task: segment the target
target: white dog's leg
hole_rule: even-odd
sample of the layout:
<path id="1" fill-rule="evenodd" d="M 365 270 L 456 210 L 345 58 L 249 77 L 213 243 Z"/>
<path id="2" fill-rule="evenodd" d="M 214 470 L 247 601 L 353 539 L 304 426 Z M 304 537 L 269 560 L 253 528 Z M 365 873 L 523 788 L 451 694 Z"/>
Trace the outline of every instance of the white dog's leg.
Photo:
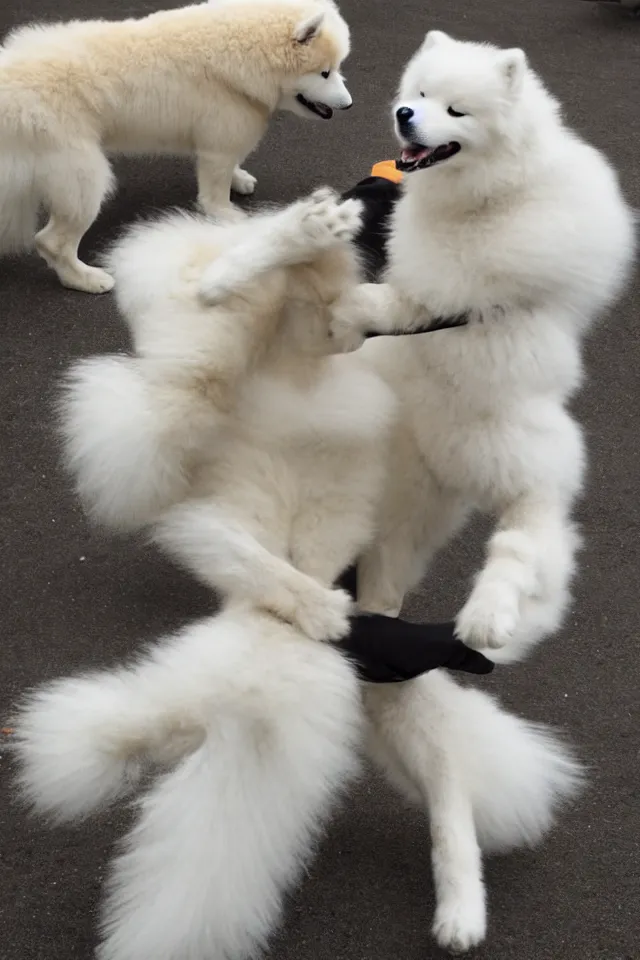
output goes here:
<path id="1" fill-rule="evenodd" d="M 361 205 L 359 201 L 340 202 L 336 194 L 328 189 L 322 189 L 275 214 L 253 219 L 251 234 L 242 242 L 214 261 L 204 272 L 200 285 L 200 296 L 209 305 L 214 305 L 230 296 L 241 292 L 243 288 L 255 282 L 260 275 L 279 268 L 309 261 L 322 251 L 340 243 L 346 243 L 356 235 L 361 223 Z"/>
<path id="2" fill-rule="evenodd" d="M 293 526 L 291 559 L 296 568 L 323 583 L 331 584 L 353 563 L 357 561 L 362 545 L 369 540 L 374 526 L 374 516 L 368 517 L 361 503 L 356 502 L 351 510 L 347 501 L 338 502 L 337 508 L 332 510 L 329 490 L 329 496 L 318 501 L 308 500 L 303 510 L 296 518 Z"/>
<path id="3" fill-rule="evenodd" d="M 471 799 L 465 786 L 463 773 L 452 769 L 444 755 L 440 753 L 438 774 L 432 771 L 424 788 L 428 791 L 432 852 L 432 863 L 437 905 L 433 925 L 434 936 L 441 946 L 455 952 L 465 952 L 483 940 L 486 933 L 486 907 L 481 854 L 476 834 Z"/>
<path id="4" fill-rule="evenodd" d="M 445 497 L 425 472 L 423 462 L 413 454 L 396 448 L 392 454 L 393 461 L 401 465 L 396 481 L 388 486 L 381 511 L 379 531 L 375 542 L 358 560 L 358 605 L 363 610 L 397 616 L 401 609 L 405 595 L 423 578 L 434 556 L 463 525 L 468 515 L 468 508 L 458 499 Z"/>
<path id="5" fill-rule="evenodd" d="M 97 145 L 88 144 L 51 155 L 44 155 L 38 162 L 36 177 L 39 191 L 50 214 L 49 222 L 35 237 L 36 248 L 48 265 L 53 268 L 64 286 L 89 293 L 103 293 L 113 288 L 113 279 L 106 271 L 83 263 L 78 257 L 78 246 L 84 234 L 96 218 L 105 197 L 114 185 L 114 179 L 108 161 Z"/>
<path id="6" fill-rule="evenodd" d="M 214 216 L 221 213 L 226 216 L 235 209 L 232 205 L 230 195 L 236 167 L 235 157 L 229 155 L 200 150 L 197 155 L 198 204 L 207 215 Z M 238 210 L 238 216 L 242 216 L 242 212 Z"/>
<path id="7" fill-rule="evenodd" d="M 439 318 L 430 313 L 427 308 L 408 299 L 389 284 L 368 283 L 359 285 L 343 294 L 332 306 L 331 334 L 336 352 L 351 352 L 357 350 L 368 337 L 379 336 L 408 335 L 464 323 L 464 318 Z"/>
<path id="8" fill-rule="evenodd" d="M 544 632 L 557 627 L 569 600 L 569 585 L 574 569 L 574 557 L 579 540 L 561 504 L 531 496 L 525 496 L 509 506 L 501 516 L 498 529 L 489 542 L 487 560 L 477 577 L 471 595 L 457 618 L 457 634 L 464 642 L 477 649 L 505 647 L 505 659 L 517 659 L 527 647 L 541 639 Z M 540 627 L 537 635 L 533 625 Z M 549 616 L 544 615 L 549 607 Z"/>
<path id="9" fill-rule="evenodd" d="M 429 813 L 436 903 L 433 932 L 440 945 L 455 952 L 464 952 L 484 939 L 486 928 L 486 911 L 481 854 L 475 827 L 471 794 L 461 765 L 462 753 L 456 740 L 455 699 L 447 706 L 447 687 L 452 686 L 451 695 L 454 699 L 459 690 L 447 677 L 438 672 L 408 683 L 367 688 L 365 696 L 366 710 L 371 720 L 370 743 L 372 758 L 382 767 L 392 782 L 412 799 L 425 805 Z"/>
<path id="10" fill-rule="evenodd" d="M 154 539 L 203 582 L 230 595 L 248 598 L 260 608 L 268 610 L 285 621 L 296 625 L 311 639 L 326 641 L 340 638 L 348 632 L 352 602 L 347 592 L 327 588 L 263 546 L 243 521 L 237 520 L 227 511 L 210 502 L 192 501 L 177 506 L 168 511 L 155 529 Z"/>

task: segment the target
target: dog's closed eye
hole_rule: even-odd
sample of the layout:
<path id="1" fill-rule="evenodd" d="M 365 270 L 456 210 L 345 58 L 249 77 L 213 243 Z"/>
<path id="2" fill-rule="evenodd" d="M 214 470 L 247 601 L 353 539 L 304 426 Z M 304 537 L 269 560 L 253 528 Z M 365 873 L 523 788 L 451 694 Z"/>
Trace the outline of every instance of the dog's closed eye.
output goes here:
<path id="1" fill-rule="evenodd" d="M 455 110 L 452 106 L 448 106 L 447 112 L 450 116 L 456 118 L 460 118 L 465 116 L 468 114 Z"/>

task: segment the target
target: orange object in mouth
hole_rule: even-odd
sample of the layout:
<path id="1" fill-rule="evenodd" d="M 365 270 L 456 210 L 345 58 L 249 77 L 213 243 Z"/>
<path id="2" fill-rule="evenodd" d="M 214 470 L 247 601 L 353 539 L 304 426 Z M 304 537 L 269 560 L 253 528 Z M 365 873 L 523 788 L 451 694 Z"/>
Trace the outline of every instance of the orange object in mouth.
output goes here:
<path id="1" fill-rule="evenodd" d="M 371 176 L 383 178 L 395 183 L 400 183 L 403 179 L 403 172 L 397 169 L 395 160 L 385 160 L 374 164 L 371 171 Z"/>

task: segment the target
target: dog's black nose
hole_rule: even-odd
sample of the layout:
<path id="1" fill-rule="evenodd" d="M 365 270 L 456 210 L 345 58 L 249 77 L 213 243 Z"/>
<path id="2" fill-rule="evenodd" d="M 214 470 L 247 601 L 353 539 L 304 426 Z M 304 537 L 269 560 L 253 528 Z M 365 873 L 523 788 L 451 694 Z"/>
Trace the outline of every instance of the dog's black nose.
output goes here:
<path id="1" fill-rule="evenodd" d="M 398 108 L 396 112 L 396 118 L 399 126 L 407 126 L 411 121 L 414 115 L 414 111 L 411 107 L 403 106 Z"/>

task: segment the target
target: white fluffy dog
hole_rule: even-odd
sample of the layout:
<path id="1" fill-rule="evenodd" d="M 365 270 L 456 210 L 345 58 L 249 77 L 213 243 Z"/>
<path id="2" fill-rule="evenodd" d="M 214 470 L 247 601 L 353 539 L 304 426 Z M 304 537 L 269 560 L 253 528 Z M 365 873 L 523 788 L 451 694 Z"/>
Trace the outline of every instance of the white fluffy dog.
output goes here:
<path id="1" fill-rule="evenodd" d="M 285 108 L 308 117 L 330 119 L 334 109 L 350 108 L 352 100 L 339 71 L 349 49 L 349 30 L 332 0 L 218 0 L 117 22 L 102 20 L 22 27 L 12 32 L 0 48 L 0 254 L 32 247 L 40 206 L 49 213 L 48 225 L 35 236 L 35 247 L 66 287 L 99 294 L 113 287 L 112 276 L 77 259 L 78 244 L 115 184 L 106 152 L 196 154 L 199 204 L 208 213 L 230 212 L 230 189 L 245 195 L 254 192 L 255 178 L 239 166 L 260 141 L 275 110 Z"/>
<path id="2" fill-rule="evenodd" d="M 133 330 L 134 356 L 91 360 L 77 367 L 64 403 L 67 450 L 83 498 L 97 516 L 122 527 L 157 525 L 162 541 L 192 569 L 232 597 L 222 614 L 182 630 L 131 667 L 63 680 L 34 691 L 16 720 L 21 787 L 36 808 L 61 820 L 81 816 L 125 794 L 148 772 L 154 776 L 141 801 L 137 823 L 114 865 L 106 905 L 101 960 L 241 960 L 262 947 L 279 916 L 283 893 L 294 882 L 334 797 L 350 778 L 365 734 L 371 754 L 396 785 L 430 812 L 437 905 L 434 930 L 442 945 L 464 950 L 484 937 L 486 920 L 480 852 L 535 843 L 549 827 L 556 808 L 578 785 L 580 768 L 552 734 L 508 714 L 484 694 L 460 687 L 441 670 L 404 687 L 400 700 L 389 687 L 380 690 L 368 725 L 352 669 L 334 648 L 314 641 L 345 631 L 348 602 L 331 584 L 374 534 L 374 514 L 384 483 L 388 433 L 395 407 L 389 388 L 355 356 L 331 356 L 330 317 L 353 288 L 355 263 L 346 241 L 357 229 L 357 208 L 322 192 L 287 209 L 230 226 L 178 215 L 134 229 L 111 255 L 121 306 Z M 241 296 L 230 289 L 241 275 Z M 207 306 L 225 291 L 230 299 Z"/>
<path id="3" fill-rule="evenodd" d="M 367 343 L 359 354 L 392 386 L 403 407 L 390 454 L 393 466 L 382 507 L 378 540 L 359 566 L 359 600 L 364 609 L 397 614 L 406 592 L 420 579 L 433 555 L 459 530 L 474 509 L 498 516 L 498 526 L 489 543 L 486 562 L 456 623 L 460 639 L 501 661 L 519 659 L 533 643 L 557 628 L 567 607 L 577 539 L 570 512 L 582 484 L 584 461 L 582 432 L 565 406 L 581 382 L 581 340 L 590 323 L 616 300 L 630 271 L 635 243 L 633 216 L 622 198 L 615 173 L 604 157 L 563 124 L 557 104 L 528 65 L 523 51 L 456 41 L 434 30 L 405 70 L 394 113 L 408 173 L 406 187 L 393 216 L 387 284 L 361 286 L 336 320 L 334 332 L 344 347 L 358 347 L 365 329 L 396 333 L 424 323 L 430 316 L 467 316 L 468 325 L 428 336 L 384 338 Z"/>
<path id="4" fill-rule="evenodd" d="M 300 627 L 313 640 L 337 639 L 348 630 L 349 596 L 330 586 L 373 536 L 375 514 L 384 481 L 384 452 L 394 409 L 394 398 L 381 379 L 355 357 L 334 355 L 329 330 L 332 305 L 358 281 L 356 253 L 348 242 L 360 225 L 359 204 L 353 200 L 339 206 L 330 191 L 320 191 L 309 199 L 234 225 L 215 225 L 203 219 L 179 214 L 133 228 L 109 255 L 110 270 L 118 279 L 118 302 L 133 335 L 134 356 L 99 357 L 78 363 L 72 370 L 62 409 L 68 461 L 83 501 L 96 518 L 119 530 L 152 527 L 156 540 L 209 586 L 250 601 Z M 217 276 L 232 282 L 239 263 L 244 271 L 242 293 L 208 307 L 198 292 L 206 282 L 209 299 Z"/>

